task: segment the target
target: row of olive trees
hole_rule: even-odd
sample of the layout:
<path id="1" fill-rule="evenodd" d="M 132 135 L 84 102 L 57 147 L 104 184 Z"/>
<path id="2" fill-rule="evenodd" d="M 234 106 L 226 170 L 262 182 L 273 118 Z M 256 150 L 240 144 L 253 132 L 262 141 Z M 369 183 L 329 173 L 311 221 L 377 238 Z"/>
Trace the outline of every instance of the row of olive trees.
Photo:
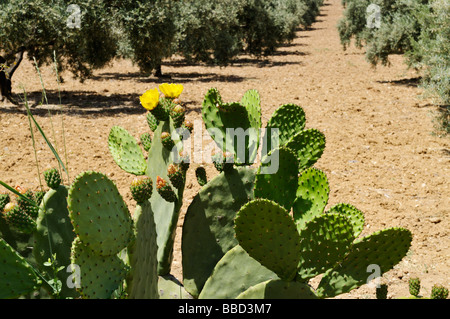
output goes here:
<path id="1" fill-rule="evenodd" d="M 450 102 L 450 2 L 446 0 L 341 0 L 345 7 L 344 15 L 337 26 L 344 49 L 354 40 L 357 47 L 364 47 L 366 54 L 366 59 L 375 66 L 380 63 L 384 65 L 389 65 L 389 56 L 393 54 L 403 54 L 408 66 L 422 71 L 423 77 L 423 85 L 429 93 L 437 97 L 440 104 L 447 105 L 447 110 Z"/>
<path id="2" fill-rule="evenodd" d="M 239 54 L 266 55 L 272 53 L 282 44 L 293 39 L 298 26 L 308 27 L 313 23 L 324 0 L 221 0 L 217 1 L 203 0 L 68 0 L 0 0 L 0 85 L 2 96 L 11 100 L 11 66 L 16 63 L 15 69 L 20 62 L 24 52 L 40 65 L 54 62 L 56 52 L 59 70 L 69 70 L 77 77 L 84 78 L 90 75 L 94 69 L 101 68 L 116 57 L 130 58 L 146 75 L 156 71 L 156 75 L 161 75 L 161 62 L 175 54 L 182 56 L 192 63 L 200 61 L 224 65 L 228 63 Z"/>

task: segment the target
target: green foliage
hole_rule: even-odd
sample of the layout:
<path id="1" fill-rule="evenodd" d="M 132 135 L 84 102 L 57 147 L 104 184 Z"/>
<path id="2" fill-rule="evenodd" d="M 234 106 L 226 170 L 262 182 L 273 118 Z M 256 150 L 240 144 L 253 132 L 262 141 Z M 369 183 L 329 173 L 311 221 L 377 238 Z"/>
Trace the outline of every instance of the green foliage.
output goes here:
<path id="1" fill-rule="evenodd" d="M 113 25 L 110 18 L 111 12 L 107 1 L 98 1 L 86 0 L 77 2 L 81 11 L 81 21 L 80 28 L 71 28 L 66 25 L 72 12 L 67 12 L 68 6 L 73 2 L 60 0 L 52 1 L 35 0 L 25 2 L 14 0 L 10 0 L 1 2 L 0 21 L 2 27 L 0 31 L 0 51 L 15 52 L 24 45 L 30 59 L 35 57 L 39 65 L 46 63 L 53 63 L 53 51 L 56 50 L 58 56 L 66 58 L 67 63 L 63 63 L 61 58 L 58 66 L 58 70 L 68 69 L 78 76 L 84 77 L 90 75 L 92 69 L 102 67 L 116 55 L 116 46 L 117 40 L 113 32 Z"/>
<path id="2" fill-rule="evenodd" d="M 450 7 L 447 0 L 423 0 L 419 1 L 407 0 L 378 0 L 374 1 L 364 0 L 347 0 L 343 18 L 339 21 L 338 30 L 344 50 L 349 46 L 353 37 L 357 47 L 364 47 L 366 52 L 366 59 L 374 66 L 378 64 L 389 65 L 389 55 L 394 54 L 404 54 L 407 65 L 422 71 L 423 77 L 423 87 L 427 90 L 427 94 L 438 98 L 437 102 L 446 105 L 450 104 L 450 44 L 450 28 L 448 22 L 448 18 Z M 366 9 L 371 3 L 380 6 L 380 27 L 367 27 L 367 16 Z M 448 131 L 448 120 L 446 126 Z"/>
<path id="3" fill-rule="evenodd" d="M 410 64 L 415 67 L 423 70 L 424 74 L 422 86 L 428 91 L 430 95 L 437 97 L 440 102 L 447 106 L 447 121 L 442 123 L 441 127 L 449 134 L 450 128 L 448 117 L 448 105 L 450 105 L 450 25 L 448 21 L 450 13 L 450 5 L 448 1 L 442 0 L 436 0 L 431 2 L 427 8 L 423 8 L 417 15 L 418 21 L 422 27 L 420 35 L 412 43 L 412 50 L 407 55 Z"/>
<path id="4" fill-rule="evenodd" d="M 175 20 L 178 18 L 174 11 L 175 2 L 168 0 L 134 1 L 128 0 L 118 2 L 117 17 L 120 32 L 125 36 L 122 41 L 128 55 L 139 67 L 142 72 L 150 73 L 161 65 L 162 59 L 166 58 L 172 55 L 173 49 L 173 43 L 176 31 Z"/>

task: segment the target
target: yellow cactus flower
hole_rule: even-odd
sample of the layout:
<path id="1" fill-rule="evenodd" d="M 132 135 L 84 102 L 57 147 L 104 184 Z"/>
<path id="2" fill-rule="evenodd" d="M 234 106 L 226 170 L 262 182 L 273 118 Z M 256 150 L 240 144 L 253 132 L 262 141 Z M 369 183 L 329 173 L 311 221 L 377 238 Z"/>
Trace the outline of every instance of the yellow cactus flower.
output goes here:
<path id="1" fill-rule="evenodd" d="M 157 107 L 159 103 L 159 100 L 160 94 L 157 89 L 158 88 L 154 88 L 145 92 L 144 94 L 140 96 L 140 101 L 142 106 L 145 108 L 150 111 Z"/>
<path id="2" fill-rule="evenodd" d="M 171 83 L 172 84 L 164 83 L 160 85 L 159 84 L 159 88 L 166 98 L 174 99 L 179 97 L 181 94 L 184 88 L 183 89 L 183 85 L 179 84 L 175 84 Z"/>

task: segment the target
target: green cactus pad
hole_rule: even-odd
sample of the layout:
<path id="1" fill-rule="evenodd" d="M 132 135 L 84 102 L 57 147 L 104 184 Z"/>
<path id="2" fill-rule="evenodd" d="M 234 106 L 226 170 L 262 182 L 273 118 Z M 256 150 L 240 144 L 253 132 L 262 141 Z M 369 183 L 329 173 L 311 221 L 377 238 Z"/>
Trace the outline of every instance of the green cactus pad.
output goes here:
<path id="1" fill-rule="evenodd" d="M 268 163 L 262 163 L 258 170 L 255 182 L 255 198 L 263 198 L 272 200 L 282 205 L 285 209 L 290 210 L 293 204 L 296 195 L 298 170 L 298 161 L 296 155 L 290 150 L 286 148 L 280 148 L 272 151 L 269 155 L 273 159 Z M 269 172 L 271 169 L 267 166 L 278 165 L 278 168 L 276 172 Z"/>
<path id="2" fill-rule="evenodd" d="M 278 280 L 275 279 L 260 283 L 250 288 L 238 296 L 237 299 L 317 299 L 318 297 L 314 292 L 311 287 L 304 283 L 292 281 L 288 281 Z"/>
<path id="3" fill-rule="evenodd" d="M 261 112 L 261 102 L 259 92 L 253 89 L 245 92 L 241 100 L 241 104 L 246 108 L 251 128 L 255 129 L 255 134 L 250 142 L 251 143 L 256 146 L 253 153 L 249 155 L 249 162 L 253 162 L 256 157 L 257 151 L 259 146 L 260 134 L 260 130 L 262 125 Z"/>
<path id="4" fill-rule="evenodd" d="M 234 220 L 236 213 L 243 205 L 253 198 L 253 192 L 255 173 L 254 169 L 241 167 L 226 173 L 221 173 L 209 181 L 194 198 L 186 213 L 182 233 L 182 249 L 183 281 L 187 291 L 196 298 L 200 291 L 217 263 L 226 252 L 238 244 L 234 230 Z"/>
<path id="5" fill-rule="evenodd" d="M 97 254 L 89 248 L 84 245 L 78 237 L 73 241 L 71 253 L 71 263 L 80 267 L 72 268 L 79 271 L 80 281 L 80 287 L 77 288 L 83 298 L 88 299 L 109 299 L 114 291 L 115 291 L 125 278 L 127 274 L 127 268 L 124 262 L 117 255 L 103 256 Z"/>
<path id="6" fill-rule="evenodd" d="M 313 218 L 322 214 L 328 201 L 330 189 L 326 175 L 324 172 L 315 168 L 309 168 L 301 172 L 298 181 L 298 186 L 296 194 L 296 198 L 293 204 L 293 216 L 299 230 L 304 228 L 305 224 L 313 219 Z"/>
<path id="7" fill-rule="evenodd" d="M 290 148 L 296 153 L 299 160 L 299 170 L 303 170 L 315 164 L 322 155 L 324 151 L 326 142 L 324 134 L 316 129 L 307 129 L 299 132 L 295 135 L 286 143 L 286 147 Z"/>
<path id="8" fill-rule="evenodd" d="M 165 276 L 159 276 L 158 287 L 159 295 L 159 299 L 193 299 L 193 297 L 188 293 L 180 282 L 176 278 L 171 275 Z"/>
<path id="9" fill-rule="evenodd" d="M 26 294 L 38 289 L 42 282 L 28 262 L 21 256 L 2 238 L 0 238 L 0 299 L 9 299 L 16 298 L 24 294 Z"/>
<path id="10" fill-rule="evenodd" d="M 341 263 L 325 273 L 317 289 L 317 294 L 324 298 L 333 297 L 339 294 L 348 292 L 366 283 L 371 273 L 369 265 L 376 265 L 380 271 L 380 276 L 384 273 L 390 270 L 405 257 L 411 245 L 412 237 L 410 230 L 399 228 L 390 228 L 372 234 L 356 241 L 353 246 L 351 251 Z"/>
<path id="11" fill-rule="evenodd" d="M 322 273 L 333 267 L 337 262 L 341 261 L 350 250 L 351 245 L 354 239 L 352 226 L 349 220 L 344 216 L 337 214 L 325 214 L 316 217 L 307 223 L 304 229 L 300 231 L 301 245 L 302 252 L 300 258 L 298 275 L 297 280 L 305 281 Z"/>
<path id="12" fill-rule="evenodd" d="M 136 175 L 144 175 L 147 167 L 146 161 L 141 149 L 133 136 L 131 136 L 129 132 L 120 126 L 113 126 L 110 131 L 108 142 L 110 152 L 114 160 L 118 165 L 121 168 L 128 173 Z"/>
<path id="13" fill-rule="evenodd" d="M 55 267 L 65 267 L 62 271 L 58 272 L 58 277 L 63 284 L 60 294 L 61 297 L 70 297 L 77 298 L 79 295 L 75 289 L 69 287 L 65 284 L 70 274 L 66 271 L 71 262 L 70 258 L 71 254 L 71 248 L 75 235 L 69 216 L 67 205 L 68 188 L 62 185 L 56 189 L 52 189 L 46 193 L 40 207 L 42 208 L 36 221 L 37 227 L 34 237 L 34 244 L 33 253 L 38 265 L 42 265 L 52 257 L 52 254 L 56 254 Z M 41 267 L 41 271 L 48 271 L 48 267 Z"/>
<path id="14" fill-rule="evenodd" d="M 352 205 L 344 203 L 339 203 L 329 209 L 327 213 L 337 213 L 346 216 L 352 224 L 353 225 L 353 229 L 354 237 L 357 238 L 361 233 L 364 227 L 365 217 L 364 219 L 364 214 L 362 212 Z"/>
<path id="15" fill-rule="evenodd" d="M 289 281 L 295 277 L 298 264 L 300 260 L 301 247 L 300 246 L 300 238 L 294 222 L 286 209 L 272 201 L 264 199 L 255 199 L 242 207 L 237 214 L 235 220 L 235 233 L 240 245 L 247 251 L 249 255 L 257 260 L 264 266 L 276 273 L 281 279 Z"/>
<path id="16" fill-rule="evenodd" d="M 199 296 L 199 299 L 233 299 L 249 288 L 259 283 L 272 279 L 278 279 L 277 275 L 263 266 L 257 261 L 248 255 L 248 254 L 239 244 L 225 254 L 215 267 L 211 275 L 206 282 Z M 230 284 L 231 283 L 239 283 L 237 284 Z"/>
<path id="17" fill-rule="evenodd" d="M 221 150 L 229 152 L 235 155 L 235 163 L 253 163 L 258 147 L 258 129 L 252 128 L 248 112 L 245 106 L 237 102 L 231 103 L 223 103 L 220 94 L 217 89 L 212 88 L 208 91 L 202 104 L 202 117 L 207 130 L 211 133 L 211 129 L 217 130 L 218 135 L 212 135 L 213 139 Z M 244 139 L 240 139 L 235 136 L 247 134 Z"/>
<path id="18" fill-rule="evenodd" d="M 245 92 L 241 100 L 241 103 L 247 110 L 251 126 L 251 127 L 256 128 L 261 128 L 261 103 L 260 96 L 258 91 L 254 89 L 252 89 Z"/>
<path id="19" fill-rule="evenodd" d="M 170 121 L 162 121 L 154 133 L 152 147 L 148 154 L 148 162 L 146 175 L 152 178 L 154 187 L 152 195 L 150 199 L 157 229 L 158 255 L 158 275 L 169 275 L 173 254 L 173 246 L 176 233 L 177 225 L 181 207 L 183 203 L 184 179 L 182 185 L 174 185 L 173 190 L 176 194 L 175 202 L 168 202 L 158 193 L 157 188 L 158 175 L 166 181 L 170 187 L 170 179 L 168 175 L 168 168 L 170 164 L 174 163 L 175 156 L 181 151 L 178 140 L 176 146 L 176 153 L 171 152 L 163 147 L 160 136 L 162 132 L 174 132 L 175 129 Z M 180 165 L 182 169 L 184 165 Z"/>
<path id="20" fill-rule="evenodd" d="M 296 134 L 304 129 L 306 121 L 305 113 L 303 109 L 299 106 L 294 104 L 286 104 L 277 108 L 272 115 L 268 122 L 266 126 L 267 132 L 270 135 L 267 139 L 268 144 L 267 147 L 267 154 L 272 149 L 276 147 L 271 145 L 271 140 L 270 129 L 274 128 L 278 129 L 279 136 L 279 148 L 285 144 Z"/>
<path id="21" fill-rule="evenodd" d="M 154 215 L 149 202 L 137 205 L 133 217 L 135 221 L 135 236 L 133 241 L 128 247 L 129 262 L 131 270 L 127 278 L 127 283 L 128 295 L 130 299 L 156 299 L 159 297 L 158 288 L 158 276 L 157 269 L 158 265 L 157 254 L 157 241 L 156 226 L 154 220 Z"/>
<path id="22" fill-rule="evenodd" d="M 117 253 L 129 244 L 132 234 L 132 220 L 127 207 L 115 184 L 105 175 L 101 173 L 88 171 L 78 175 L 69 190 L 68 201 L 69 210 L 75 233 L 80 237 L 81 241 L 91 249 L 102 255 L 112 255 Z"/>

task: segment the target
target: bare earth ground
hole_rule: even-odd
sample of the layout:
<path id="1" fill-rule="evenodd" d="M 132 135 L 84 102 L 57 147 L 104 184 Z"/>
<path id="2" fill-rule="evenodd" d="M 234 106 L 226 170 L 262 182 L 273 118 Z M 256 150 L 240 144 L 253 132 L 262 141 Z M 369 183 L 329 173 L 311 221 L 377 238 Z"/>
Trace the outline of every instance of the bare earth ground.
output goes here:
<path id="1" fill-rule="evenodd" d="M 184 84 L 185 89 L 181 97 L 189 107 L 187 118 L 192 121 L 201 119 L 201 101 L 210 87 L 217 87 L 225 101 L 238 101 L 247 89 L 257 89 L 262 97 L 263 126 L 277 107 L 285 103 L 297 103 L 304 108 L 307 118 L 307 127 L 320 129 L 327 138 L 326 150 L 316 166 L 326 172 L 331 188 L 329 206 L 342 202 L 351 203 L 366 214 L 365 234 L 393 226 L 407 227 L 413 234 L 412 247 L 407 257 L 392 270 L 385 274 L 382 281 L 389 284 L 389 297 L 396 298 L 408 295 L 408 278 L 419 276 L 423 283 L 422 295 L 429 296 L 433 283 L 450 287 L 449 214 L 450 210 L 449 168 L 450 150 L 449 139 L 433 136 L 433 113 L 436 109 L 429 100 L 419 99 L 422 91 L 416 87 L 418 74 L 406 69 L 401 56 L 392 56 L 392 66 L 373 69 L 364 59 L 364 52 L 353 47 L 343 52 L 335 25 L 342 14 L 341 0 L 328 0 L 322 10 L 322 14 L 311 30 L 299 32 L 295 40 L 264 61 L 244 56 L 236 60 L 234 64 L 225 68 L 184 64 L 178 59 L 167 61 L 163 67 L 163 72 L 171 76 L 171 82 Z M 117 61 L 105 68 L 96 72 L 94 77 L 82 83 L 72 79 L 70 74 L 63 74 L 65 81 L 61 86 L 61 104 L 58 98 L 58 86 L 51 66 L 40 68 L 50 103 L 41 105 L 41 86 L 39 78 L 31 62 L 27 61 L 17 70 L 14 80 L 13 91 L 18 94 L 26 90 L 36 118 L 63 155 L 62 120 L 64 125 L 70 180 L 85 169 L 104 172 L 115 181 L 133 212 L 134 206 L 128 186 L 133 176 L 119 169 L 109 153 L 107 142 L 109 131 L 113 125 L 121 125 L 137 138 L 148 129 L 145 118 L 145 110 L 140 106 L 138 97 L 148 89 L 156 87 L 162 81 L 152 77 L 145 77 L 128 61 Z M 35 158 L 28 121 L 23 109 L 4 102 L 0 107 L 0 179 L 10 184 L 36 189 L 39 183 Z M 172 273 L 181 279 L 180 233 L 186 208 L 200 188 L 195 180 L 194 169 L 200 164 L 192 164 L 189 171 L 184 204 L 179 222 Z M 39 135 L 35 131 L 40 172 L 47 168 L 56 166 L 56 161 Z M 365 286 L 337 298 L 374 298 L 375 287 Z M 206 164 L 209 179 L 217 174 L 211 165 Z"/>

